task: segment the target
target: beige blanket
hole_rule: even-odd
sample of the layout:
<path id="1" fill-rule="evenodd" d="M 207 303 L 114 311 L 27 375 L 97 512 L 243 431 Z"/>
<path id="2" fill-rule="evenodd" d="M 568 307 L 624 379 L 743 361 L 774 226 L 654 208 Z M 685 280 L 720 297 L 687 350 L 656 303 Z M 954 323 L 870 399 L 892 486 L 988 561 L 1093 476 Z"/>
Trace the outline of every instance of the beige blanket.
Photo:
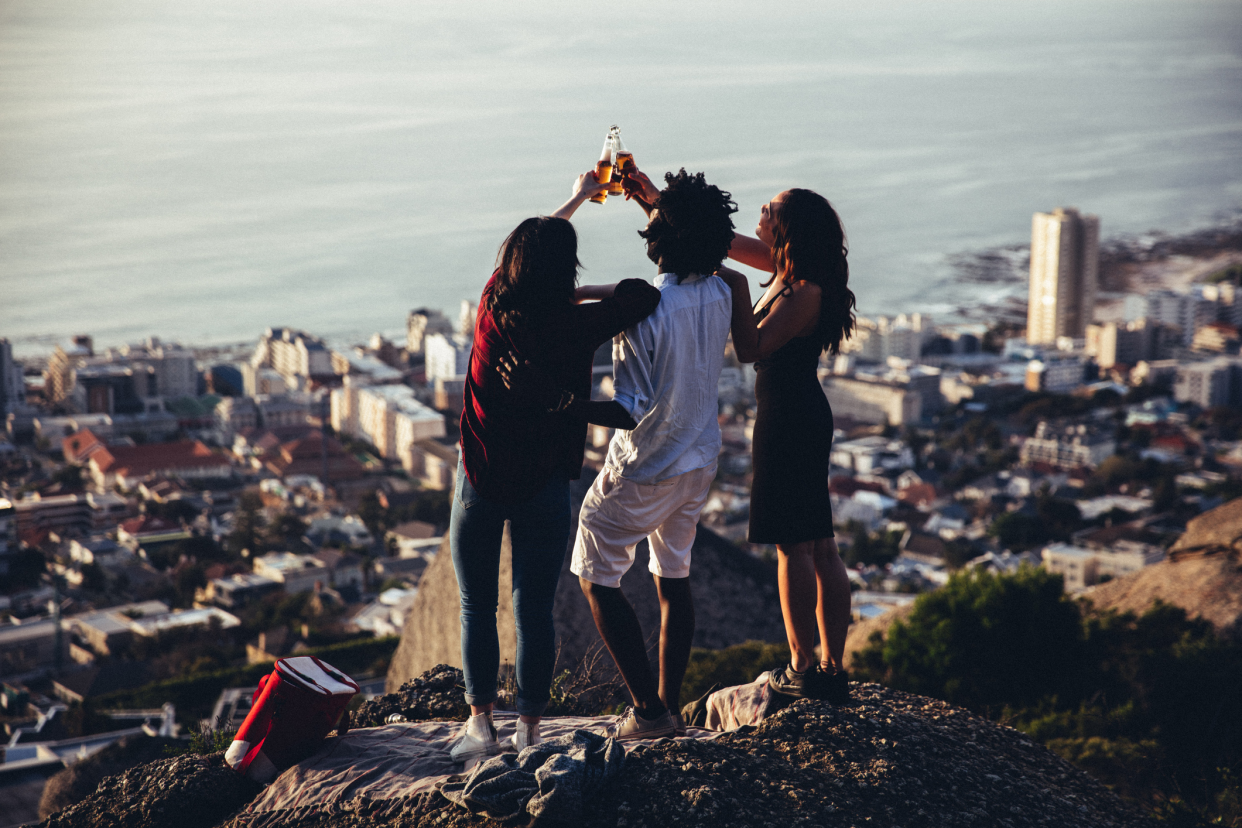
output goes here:
<path id="1" fill-rule="evenodd" d="M 316 754 L 284 772 L 266 788 L 232 824 L 237 828 L 267 828 L 296 823 L 303 813 L 327 814 L 364 811 L 374 817 L 399 812 L 410 798 L 434 790 L 435 784 L 469 769 L 450 761 L 449 750 L 464 723 L 433 721 L 396 724 L 350 731 L 345 737 L 329 737 Z M 602 733 L 612 717 L 559 717 L 542 720 L 541 735 L 548 740 L 582 728 Z M 502 744 L 513 734 L 516 715 L 498 713 L 495 718 Z M 690 727 L 686 738 L 711 739 L 721 734 Z M 652 742 L 626 742 L 626 749 Z"/>

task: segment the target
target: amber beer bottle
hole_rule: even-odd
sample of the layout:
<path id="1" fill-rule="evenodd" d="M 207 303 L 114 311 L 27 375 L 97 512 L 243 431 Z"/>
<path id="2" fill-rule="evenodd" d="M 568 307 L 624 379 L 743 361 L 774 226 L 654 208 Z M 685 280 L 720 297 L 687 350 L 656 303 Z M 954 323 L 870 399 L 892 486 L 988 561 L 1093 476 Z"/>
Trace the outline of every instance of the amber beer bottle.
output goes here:
<path id="1" fill-rule="evenodd" d="M 600 159 L 596 166 L 596 173 L 599 183 L 610 184 L 613 171 L 613 135 L 611 129 L 606 137 Z M 609 191 L 606 189 L 588 199 L 593 203 L 604 203 Z"/>
<path id="2" fill-rule="evenodd" d="M 614 125 L 611 130 L 614 148 L 614 171 L 609 187 L 609 195 L 618 196 L 625 195 L 622 181 L 623 177 L 631 173 L 636 169 L 632 154 L 625 147 L 621 139 L 618 126 Z"/>

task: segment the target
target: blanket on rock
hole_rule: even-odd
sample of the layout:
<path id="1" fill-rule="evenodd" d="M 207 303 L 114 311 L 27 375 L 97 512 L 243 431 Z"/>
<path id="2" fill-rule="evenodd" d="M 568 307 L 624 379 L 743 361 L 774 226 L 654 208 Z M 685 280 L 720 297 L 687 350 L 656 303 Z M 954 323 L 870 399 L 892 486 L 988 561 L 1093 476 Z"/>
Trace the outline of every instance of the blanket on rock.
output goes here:
<path id="1" fill-rule="evenodd" d="M 464 773 L 462 765 L 451 762 L 449 751 L 464 723 L 456 721 L 428 721 L 352 730 L 344 736 L 328 738 L 316 754 L 282 773 L 230 823 L 230 828 L 281 828 L 296 825 L 307 816 L 357 813 L 379 818 L 395 815 L 414 807 L 416 799 L 432 795 L 438 798 L 437 785 L 446 782 L 451 775 Z M 605 726 L 613 721 L 611 717 L 559 717 L 543 719 L 540 730 L 547 743 L 580 731 L 592 731 L 603 738 Z M 507 741 L 514 729 L 517 714 L 497 713 L 495 717 L 501 742 Z M 711 739 L 721 734 L 690 727 L 686 738 Z M 652 741 L 626 742 L 626 749 Z"/>
<path id="2" fill-rule="evenodd" d="M 519 754 L 510 753 L 493 757 L 479 764 L 467 776 L 451 777 L 438 787 L 442 795 L 459 805 L 498 820 L 510 819 L 524 813 L 537 818 L 570 823 L 580 818 L 583 802 L 618 776 L 624 764 L 625 752 L 621 744 L 614 739 L 584 730 L 577 730 L 569 734 L 525 749 Z"/>

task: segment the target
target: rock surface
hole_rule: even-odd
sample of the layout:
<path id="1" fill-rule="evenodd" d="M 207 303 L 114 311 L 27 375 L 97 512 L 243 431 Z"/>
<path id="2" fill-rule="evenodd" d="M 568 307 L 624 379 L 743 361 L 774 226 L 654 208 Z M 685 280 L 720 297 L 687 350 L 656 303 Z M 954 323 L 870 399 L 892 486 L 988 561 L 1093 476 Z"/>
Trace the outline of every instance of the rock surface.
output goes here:
<path id="1" fill-rule="evenodd" d="M 131 768 L 164 758 L 166 747 L 184 748 L 184 743 L 176 739 L 138 735 L 129 736 L 66 768 L 49 779 L 43 790 L 39 806 L 39 817 L 43 819 L 83 800 L 97 789 L 101 781 Z"/>
<path id="2" fill-rule="evenodd" d="M 1015 730 L 988 722 L 945 703 L 870 684 L 854 684 L 854 703 L 838 708 L 823 702 L 799 701 L 759 725 L 710 740 L 664 740 L 632 751 L 618 785 L 590 803 L 579 824 L 590 828 L 658 826 L 841 826 L 1014 828 L 1147 827 L 1150 823 L 1089 777 Z M 96 794 L 43 824 L 48 828 L 86 828 L 90 826 L 201 828 L 221 824 L 258 792 L 245 779 L 223 767 L 219 755 L 159 761 L 105 781 Z M 360 799 L 350 812 L 304 816 L 294 828 L 387 828 L 495 826 L 496 822 L 471 814 L 432 792 L 409 800 L 399 813 L 369 817 L 374 803 Z M 389 705 L 431 710 L 448 671 L 441 671 Z"/>
<path id="3" fill-rule="evenodd" d="M 450 720 L 464 720 L 470 713 L 463 696 L 463 673 L 458 669 L 441 663 L 421 676 L 402 685 L 397 692 L 387 694 L 365 702 L 359 707 L 352 717 L 352 727 L 374 727 L 386 724 L 390 716 L 398 715 L 407 721 Z"/>
<path id="4" fill-rule="evenodd" d="M 1195 552 L 1235 552 L 1242 551 L 1242 498 L 1236 498 L 1188 521 L 1186 532 L 1178 539 L 1170 550 L 1173 557 L 1183 554 Z"/>
<path id="5" fill-rule="evenodd" d="M 693 548 L 691 581 L 696 613 L 694 646 L 718 649 L 751 640 L 785 641 L 774 568 L 758 560 L 701 526 Z M 407 681 L 440 664 L 461 666 L 458 588 L 447 541 L 420 580 L 419 593 L 407 614 L 402 638 L 388 671 L 386 691 L 393 694 Z M 554 608 L 559 670 L 573 670 L 602 645 L 576 576 L 569 572 L 572 539 L 564 561 Z M 659 607 L 648 566 L 646 541 L 638 546 L 635 562 L 622 581 L 622 589 L 633 605 L 654 654 L 659 624 Z M 512 608 L 512 573 L 509 537 L 506 529 L 502 546 L 499 607 L 497 621 L 502 663 L 514 664 L 516 636 Z M 599 662 L 609 680 L 614 667 L 606 657 Z"/>
<path id="6" fill-rule="evenodd" d="M 52 816 L 40 824 L 44 828 L 209 828 L 218 824 L 252 799 L 260 791 L 260 786 L 225 766 L 222 752 L 208 756 L 188 755 L 156 761 L 104 779 L 91 797 Z"/>
<path id="7" fill-rule="evenodd" d="M 1098 611 L 1113 610 L 1141 615 L 1157 600 L 1182 608 L 1190 618 L 1201 618 L 1210 623 L 1220 636 L 1242 641 L 1242 564 L 1234 553 L 1216 553 L 1205 555 L 1190 555 L 1176 559 L 1162 561 L 1131 574 L 1094 587 L 1082 596 Z"/>

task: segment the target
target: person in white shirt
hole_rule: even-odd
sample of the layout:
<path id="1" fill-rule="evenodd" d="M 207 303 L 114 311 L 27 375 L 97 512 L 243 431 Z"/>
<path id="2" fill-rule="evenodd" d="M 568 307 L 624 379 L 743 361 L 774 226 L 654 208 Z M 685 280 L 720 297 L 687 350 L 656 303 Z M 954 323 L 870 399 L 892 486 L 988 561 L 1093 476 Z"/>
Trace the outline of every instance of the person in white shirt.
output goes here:
<path id="1" fill-rule="evenodd" d="M 698 520 L 715 476 L 721 440 L 718 422 L 717 387 L 730 325 L 732 301 L 730 288 L 714 273 L 727 255 L 733 236 L 732 214 L 737 208 L 729 193 L 706 183 L 702 173 L 689 173 L 666 174 L 666 189 L 658 191 L 640 174 L 641 192 L 633 193 L 649 209 L 650 221 L 640 235 L 646 240 L 648 256 L 660 269 L 655 284 L 662 296 L 655 312 L 614 339 L 614 405 L 625 410 L 634 423 L 632 430 L 618 430 L 610 444 L 605 466 L 584 499 L 571 565 L 591 606 L 595 623 L 629 690 L 634 705 L 613 725 L 612 734 L 620 739 L 642 739 L 685 733 L 678 714 L 679 696 L 694 631 L 694 610 L 689 581 L 690 557 Z M 634 562 L 636 545 L 645 537 L 650 543 L 650 565 L 661 605 L 660 666 L 658 683 L 649 666 L 643 633 L 632 608 L 620 589 L 621 578 Z"/>

